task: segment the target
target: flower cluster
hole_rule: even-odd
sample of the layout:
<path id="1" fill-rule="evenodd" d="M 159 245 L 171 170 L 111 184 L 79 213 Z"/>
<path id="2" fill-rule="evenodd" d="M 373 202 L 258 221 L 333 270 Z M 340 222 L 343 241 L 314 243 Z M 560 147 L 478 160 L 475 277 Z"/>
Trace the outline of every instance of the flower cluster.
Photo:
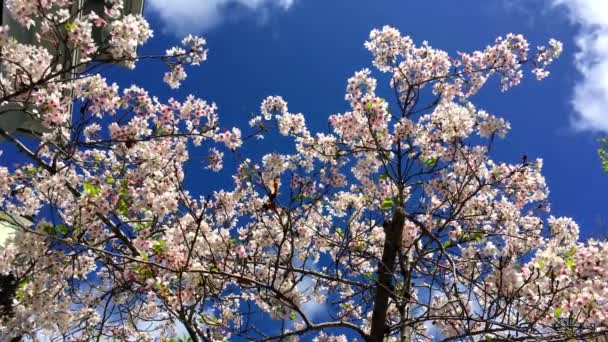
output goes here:
<path id="1" fill-rule="evenodd" d="M 20 0 L 8 0 L 5 2 L 7 8 L 11 14 L 17 21 L 28 29 L 31 27 L 36 25 L 36 19 L 38 19 L 51 10 L 58 10 L 67 8 L 73 4 L 73 0 L 48 0 L 42 1 Z"/>
<path id="2" fill-rule="evenodd" d="M 312 340 L 315 342 L 347 342 L 348 340 L 346 336 L 344 335 L 329 335 L 322 332 Z"/>
<path id="3" fill-rule="evenodd" d="M 143 17 L 129 14 L 118 19 L 113 20 L 110 25 L 110 32 L 109 51 L 113 58 L 125 62 L 126 65 L 132 68 L 134 67 L 134 61 L 137 55 L 136 50 L 137 46 L 145 43 L 154 35 L 147 22 Z"/>
<path id="4" fill-rule="evenodd" d="M 269 96 L 263 101 L 261 105 L 260 110 L 265 120 L 269 120 L 274 117 L 283 115 L 287 113 L 288 109 L 287 104 L 282 97 L 278 96 Z"/>
<path id="5" fill-rule="evenodd" d="M 204 47 L 206 42 L 203 38 L 195 36 L 189 35 L 182 40 L 182 44 L 186 48 L 174 47 L 166 51 L 166 56 L 169 58 L 173 58 L 176 60 L 169 63 L 171 69 L 164 74 L 164 82 L 174 89 L 179 88 L 182 82 L 187 76 L 183 65 L 198 65 L 207 59 L 207 51 Z"/>
<path id="6" fill-rule="evenodd" d="M 211 148 L 209 151 L 209 156 L 208 154 L 207 161 L 208 165 L 207 168 L 210 169 L 215 172 L 220 172 L 223 167 L 223 158 L 224 154 L 215 148 Z"/>
<path id="7" fill-rule="evenodd" d="M 354 76 L 348 79 L 346 93 L 346 97 L 345 97 L 347 101 L 353 101 L 361 98 L 365 95 L 373 96 L 375 94 L 376 86 L 377 81 L 371 77 L 371 71 L 368 69 L 363 69 L 363 70 L 356 72 Z"/>
<path id="8" fill-rule="evenodd" d="M 104 0 L 105 3 L 104 12 L 109 18 L 116 19 L 120 17 L 122 15 L 124 7 L 124 0 Z"/>
<path id="9" fill-rule="evenodd" d="M 549 64 L 550 64 L 561 55 L 563 48 L 563 44 L 555 39 L 550 39 L 548 47 L 542 46 L 538 47 L 539 53 L 538 53 L 534 62 L 536 67 L 532 71 L 539 81 L 549 76 L 549 72 L 546 69 Z"/>
<path id="10" fill-rule="evenodd" d="M 223 142 L 228 149 L 234 150 L 242 145 L 241 134 L 241 130 L 237 128 L 233 128 L 230 130 L 226 130 L 222 133 L 218 133 L 214 136 L 214 140 L 219 142 Z"/>
<path id="11" fill-rule="evenodd" d="M 93 25 L 91 21 L 78 19 L 68 25 L 67 26 L 67 37 L 69 42 L 82 54 L 81 61 L 86 61 L 86 58 L 96 52 L 97 48 L 94 41 L 92 37 L 92 29 Z"/>

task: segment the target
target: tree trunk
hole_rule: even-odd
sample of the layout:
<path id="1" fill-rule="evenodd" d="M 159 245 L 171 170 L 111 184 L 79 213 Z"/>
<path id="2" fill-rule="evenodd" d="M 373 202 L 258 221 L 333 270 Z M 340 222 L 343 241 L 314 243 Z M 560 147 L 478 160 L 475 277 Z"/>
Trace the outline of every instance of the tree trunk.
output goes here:
<path id="1" fill-rule="evenodd" d="M 373 311 L 372 315 L 371 330 L 368 342 L 382 342 L 387 330 L 386 321 L 390 291 L 393 287 L 392 282 L 396 264 L 396 258 L 402 243 L 403 228 L 405 221 L 405 215 L 402 208 L 397 208 L 393 214 L 392 220 L 385 225 L 385 239 L 382 257 L 382 262 L 378 266 L 378 285 L 377 285 Z"/>
<path id="2" fill-rule="evenodd" d="M 189 336 L 190 337 L 192 342 L 200 342 L 200 340 L 199 336 L 197 332 L 190 324 L 186 323 L 184 323 L 185 319 L 182 322 L 183 325 L 187 331 Z M 205 337 L 203 336 L 202 336 L 204 341 L 206 341 Z"/>

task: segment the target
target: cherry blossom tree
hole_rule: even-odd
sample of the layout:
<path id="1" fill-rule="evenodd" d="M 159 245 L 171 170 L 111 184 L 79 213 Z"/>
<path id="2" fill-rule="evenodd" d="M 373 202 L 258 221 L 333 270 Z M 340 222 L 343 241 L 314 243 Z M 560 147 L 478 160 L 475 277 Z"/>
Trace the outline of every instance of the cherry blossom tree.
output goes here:
<path id="1" fill-rule="evenodd" d="M 425 43 L 418 45 L 389 26 L 371 32 L 365 46 L 372 54 L 374 67 L 390 78 L 391 99 L 376 95 L 378 83 L 367 68 L 355 73 L 346 85 L 347 112 L 329 116 L 330 131 L 311 133 L 303 114 L 291 112 L 281 96 L 268 96 L 247 129 L 220 130 L 216 105 L 193 96 L 163 102 L 136 85 L 121 90 L 97 72 L 103 64 L 166 63 L 169 69 L 162 79 L 174 89 L 186 78 L 186 68 L 206 60 L 205 40 L 190 36 L 161 56 L 138 56 L 135 49 L 153 35 L 144 18 L 121 14 L 122 0 L 105 1 L 106 13 L 71 14 L 72 0 L 7 0 L 11 15 L 24 26 L 40 29 L 39 45 L 21 45 L 3 27 L 0 31 L 0 95 L 3 108 L 17 108 L 43 122 L 46 131 L 35 141 L 1 129 L 0 136 L 24 157 L 19 166 L 0 165 L 0 208 L 3 220 L 16 230 L 0 253 L 0 273 L 5 283 L 0 309 L 0 335 L 7 339 L 125 340 L 182 339 L 196 341 L 252 340 L 375 341 L 500 341 L 593 339 L 608 333 L 608 243 L 578 240 L 579 226 L 569 218 L 551 217 L 541 160 L 522 159 L 513 165 L 490 159 L 492 145 L 507 134 L 510 123 L 475 106 L 471 98 L 494 76 L 503 92 L 521 82 L 526 68 L 540 80 L 548 75 L 547 66 L 561 53 L 561 44 L 553 40 L 532 52 L 523 36 L 510 34 L 479 51 L 452 56 Z M 231 178 L 234 186 L 201 195 L 185 187 L 185 168 L 192 153 L 207 154 L 205 177 Z M 293 144 L 292 153 L 269 152 L 258 161 L 237 152 L 252 137 L 273 134 Z M 74 65 L 58 63 L 58 48 L 67 47 L 80 53 Z M 223 170 L 223 159 L 235 157 L 236 170 Z M 97 28 L 109 38 L 98 44 L 93 38 Z M 68 111 L 77 102 L 75 115 Z"/>

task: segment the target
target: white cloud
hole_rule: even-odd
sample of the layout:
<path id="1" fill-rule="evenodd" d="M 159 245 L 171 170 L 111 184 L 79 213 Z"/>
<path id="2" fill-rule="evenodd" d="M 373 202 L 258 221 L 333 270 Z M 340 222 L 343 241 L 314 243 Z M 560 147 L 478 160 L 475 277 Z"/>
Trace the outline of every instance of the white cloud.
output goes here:
<path id="1" fill-rule="evenodd" d="M 581 74 L 581 79 L 577 82 L 572 99 L 572 103 L 576 113 L 572 120 L 574 127 L 580 130 L 586 130 L 608 132 L 608 0 L 550 0 L 554 6 L 565 8 L 573 24 L 577 25 L 579 31 L 576 37 L 577 50 L 575 63 L 576 67 Z"/>
<path id="2" fill-rule="evenodd" d="M 148 0 L 149 7 L 163 20 L 165 29 L 171 32 L 179 35 L 204 32 L 220 24 L 225 18 L 235 15 L 235 11 L 245 9 L 249 12 L 256 15 L 263 20 L 268 15 L 268 11 L 273 9 L 288 10 L 292 5 L 295 0 Z"/>
<path id="3" fill-rule="evenodd" d="M 327 313 L 328 308 L 326 303 L 318 303 L 313 299 L 303 304 L 302 303 L 301 308 L 304 313 L 309 319 L 313 320 L 320 317 Z M 299 284 L 298 282 L 297 288 L 299 292 L 306 296 L 312 296 L 314 291 L 314 286 L 315 282 L 312 277 L 305 276 Z"/>

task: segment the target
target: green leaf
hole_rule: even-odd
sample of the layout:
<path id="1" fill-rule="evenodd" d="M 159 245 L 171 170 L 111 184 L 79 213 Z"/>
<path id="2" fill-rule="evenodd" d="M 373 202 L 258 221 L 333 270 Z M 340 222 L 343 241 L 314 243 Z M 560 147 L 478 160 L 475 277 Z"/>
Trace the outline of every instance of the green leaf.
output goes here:
<path id="1" fill-rule="evenodd" d="M 363 274 L 364 277 L 371 280 L 375 280 L 374 274 L 371 272 L 367 272 Z"/>
<path id="2" fill-rule="evenodd" d="M 446 240 L 448 241 L 443 242 L 442 246 L 445 248 L 447 248 L 451 247 L 455 245 L 455 242 L 451 240 Z"/>
<path id="3" fill-rule="evenodd" d="M 16 296 L 19 300 L 23 300 L 26 296 L 26 292 L 23 290 L 28 283 L 28 279 L 24 279 L 20 281 L 15 292 Z"/>
<path id="4" fill-rule="evenodd" d="M 540 259 L 537 264 L 538 264 L 539 268 L 541 268 L 541 269 L 545 267 L 546 263 L 544 259 Z"/>
<path id="5" fill-rule="evenodd" d="M 90 183 L 84 183 L 83 186 L 83 191 L 88 194 L 94 196 L 100 193 L 101 191 L 102 190 L 98 187 Z"/>
<path id="6" fill-rule="evenodd" d="M 106 183 L 109 184 L 115 184 L 116 180 L 113 177 L 109 177 L 106 179 Z"/>
<path id="7" fill-rule="evenodd" d="M 166 245 L 166 242 L 162 240 L 157 240 L 152 247 L 152 249 L 154 252 L 159 254 L 163 252 Z"/>
<path id="8" fill-rule="evenodd" d="M 64 234 L 68 234 L 70 230 L 69 227 L 68 227 L 64 225 L 56 225 L 55 229 L 60 233 L 66 235 Z"/>
<path id="9" fill-rule="evenodd" d="M 559 318 L 559 317 L 563 311 L 564 310 L 560 307 L 557 307 L 554 312 L 554 318 Z"/>
<path id="10" fill-rule="evenodd" d="M 118 204 L 118 209 L 120 214 L 124 216 L 128 216 L 129 212 L 129 206 L 125 198 L 120 198 Z"/>
<path id="11" fill-rule="evenodd" d="M 567 252 L 564 254 L 568 257 L 571 257 L 575 255 L 576 253 L 576 247 L 574 247 Z"/>
<path id="12" fill-rule="evenodd" d="M 140 251 L 139 254 L 142 260 L 147 262 L 148 260 L 149 262 L 149 257 L 146 252 Z"/>
<path id="13" fill-rule="evenodd" d="M 199 317 L 198 320 L 200 322 L 207 325 L 212 324 L 219 324 L 221 320 L 213 315 L 204 315 L 203 317 Z"/>
<path id="14" fill-rule="evenodd" d="M 43 225 L 41 228 L 43 232 L 47 233 L 48 235 L 55 236 L 56 234 L 56 232 L 51 225 Z"/>
<path id="15" fill-rule="evenodd" d="M 127 194 L 128 185 L 128 181 L 127 180 L 123 180 L 121 184 L 121 187 L 119 193 L 120 196 L 123 196 Z"/>
<path id="16" fill-rule="evenodd" d="M 72 235 L 74 237 L 79 237 L 82 233 L 82 227 L 80 226 L 75 226 Z"/>
<path id="17" fill-rule="evenodd" d="M 297 313 L 295 312 L 297 311 L 293 311 L 292 310 L 291 315 L 290 317 L 292 321 L 297 321 L 298 317 Z"/>
<path id="18" fill-rule="evenodd" d="M 381 206 L 382 211 L 383 210 L 387 210 L 392 209 L 394 205 L 394 201 L 390 198 L 385 198 Z"/>
<path id="19" fill-rule="evenodd" d="M 603 146 L 597 150 L 598 154 L 601 160 L 604 171 L 608 173 L 608 138 L 601 138 L 603 139 L 599 139 L 599 141 L 602 145 Z"/>
<path id="20" fill-rule="evenodd" d="M 382 174 L 381 174 L 379 178 L 381 179 L 379 180 L 384 180 L 389 178 L 390 177 L 387 171 L 386 171 Z"/>
<path id="21" fill-rule="evenodd" d="M 22 300 L 26 297 L 26 295 L 25 291 L 19 290 L 18 290 L 15 292 L 17 299 Z"/>
<path id="22" fill-rule="evenodd" d="M 566 265 L 569 269 L 573 269 L 575 266 L 575 261 L 573 257 L 567 257 L 565 260 Z"/>
<path id="23" fill-rule="evenodd" d="M 137 274 L 144 278 L 151 278 L 155 275 L 154 274 L 151 269 L 151 268 L 144 265 L 145 266 L 138 267 L 136 270 Z"/>
<path id="24" fill-rule="evenodd" d="M 344 233 L 342 229 L 340 228 L 336 228 L 336 230 L 335 230 L 338 235 L 342 238 L 344 237 Z"/>
<path id="25" fill-rule="evenodd" d="M 484 230 L 473 230 L 469 236 L 477 242 L 481 242 L 484 236 L 485 232 Z"/>
<path id="26" fill-rule="evenodd" d="M 428 159 L 420 158 L 420 160 L 428 166 L 431 167 L 435 166 L 437 163 L 437 158 L 432 158 Z"/>
<path id="27" fill-rule="evenodd" d="M 65 28 L 68 32 L 72 31 L 77 28 L 77 26 L 75 22 L 66 22 L 65 27 Z"/>
<path id="28" fill-rule="evenodd" d="M 141 231 L 141 230 L 150 228 L 152 224 L 152 222 L 135 222 L 134 225 L 134 231 L 137 232 Z M 126 212 L 124 215 L 121 211 L 121 215 L 126 216 Z"/>
<path id="29" fill-rule="evenodd" d="M 368 110 L 371 110 L 373 108 L 373 104 L 370 100 L 370 102 L 368 102 L 367 107 Z"/>

